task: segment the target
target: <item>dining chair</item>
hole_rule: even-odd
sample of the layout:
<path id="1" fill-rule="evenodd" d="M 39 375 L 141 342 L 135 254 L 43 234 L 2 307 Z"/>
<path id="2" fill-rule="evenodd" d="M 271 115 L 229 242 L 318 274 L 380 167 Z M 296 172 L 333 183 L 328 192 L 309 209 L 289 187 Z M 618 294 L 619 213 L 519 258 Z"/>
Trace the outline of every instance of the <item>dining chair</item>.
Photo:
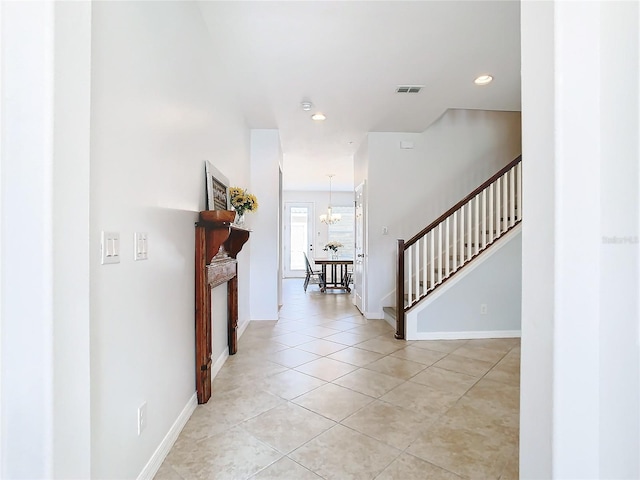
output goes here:
<path id="1" fill-rule="evenodd" d="M 307 256 L 304 251 L 303 254 L 305 259 L 306 269 L 306 275 L 304 283 L 304 290 L 306 293 L 307 287 L 310 282 L 319 284 L 321 291 L 324 291 L 325 283 L 324 275 L 321 270 L 313 270 L 311 266 Z"/>
<path id="2" fill-rule="evenodd" d="M 349 266 L 345 272 L 343 279 L 343 284 L 348 287 L 349 285 L 353 283 L 353 271 Z"/>

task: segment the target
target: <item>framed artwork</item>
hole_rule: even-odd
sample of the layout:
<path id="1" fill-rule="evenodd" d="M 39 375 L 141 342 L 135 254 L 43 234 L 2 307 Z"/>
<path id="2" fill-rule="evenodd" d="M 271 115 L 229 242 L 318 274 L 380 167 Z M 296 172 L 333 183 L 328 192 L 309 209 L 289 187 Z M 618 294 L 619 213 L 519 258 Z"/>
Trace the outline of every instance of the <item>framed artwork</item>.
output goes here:
<path id="1" fill-rule="evenodd" d="M 229 182 L 228 178 L 221 173 L 211 162 L 205 161 L 206 184 L 207 194 L 207 210 L 229 210 L 229 197 L 228 192 Z"/>

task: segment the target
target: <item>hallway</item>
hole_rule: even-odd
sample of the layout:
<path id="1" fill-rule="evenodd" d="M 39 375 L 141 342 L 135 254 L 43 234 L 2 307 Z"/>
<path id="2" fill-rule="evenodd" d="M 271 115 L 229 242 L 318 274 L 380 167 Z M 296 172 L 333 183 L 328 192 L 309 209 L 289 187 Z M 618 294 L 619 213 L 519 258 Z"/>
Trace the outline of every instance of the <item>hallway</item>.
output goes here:
<path id="1" fill-rule="evenodd" d="M 353 305 L 351 296 L 337 293 L 320 294 L 315 284 L 304 293 L 301 279 L 283 280 L 283 304 L 278 322 L 252 322 L 240 339 L 238 353 L 229 358 L 213 382 L 213 394 L 208 404 L 198 406 L 155 478 L 165 480 L 214 479 L 298 480 L 311 479 L 456 479 L 461 478 L 518 479 L 519 376 L 520 339 L 457 340 L 408 342 L 393 340 L 393 329 L 383 320 L 365 320 Z"/>

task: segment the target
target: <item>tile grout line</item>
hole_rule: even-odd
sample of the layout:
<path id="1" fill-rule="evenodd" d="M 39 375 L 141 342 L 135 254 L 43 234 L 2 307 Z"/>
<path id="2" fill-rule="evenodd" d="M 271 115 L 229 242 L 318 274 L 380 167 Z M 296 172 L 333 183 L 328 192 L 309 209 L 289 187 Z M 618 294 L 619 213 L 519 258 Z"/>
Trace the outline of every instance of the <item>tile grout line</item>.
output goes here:
<path id="1" fill-rule="evenodd" d="M 262 467 L 247 478 L 253 478 L 284 458 L 289 460 L 322 478 L 319 473 L 298 462 L 289 456 L 332 429 L 339 425 L 354 433 L 391 448 L 399 453 L 384 466 L 372 478 L 378 477 L 403 455 L 407 455 L 456 475 L 461 475 L 406 451 L 425 433 L 417 433 L 415 438 L 403 449 L 399 449 L 382 440 L 343 423 L 378 402 L 402 410 L 413 411 L 402 406 L 391 403 L 380 398 L 409 382 L 413 384 L 450 394 L 458 395 L 457 393 L 435 386 L 414 381 L 417 376 L 433 367 L 448 372 L 470 376 L 476 380 L 450 405 L 440 412 L 430 420 L 426 431 L 435 425 L 464 399 L 472 389 L 482 381 L 491 381 L 510 387 L 514 386 L 486 377 L 517 347 L 514 345 L 501 355 L 499 359 L 492 363 L 491 367 L 480 376 L 472 375 L 435 365 L 453 354 L 458 350 L 470 344 L 470 340 L 465 340 L 455 350 L 444 352 L 419 347 L 423 350 L 445 355 L 441 358 L 428 364 L 416 361 L 411 358 L 398 357 L 393 355 L 416 344 L 413 342 L 404 342 L 401 347 L 386 353 L 381 353 L 358 346 L 374 340 L 396 342 L 387 337 L 392 330 L 376 326 L 383 324 L 359 323 L 354 323 L 348 329 L 340 330 L 322 325 L 335 322 L 349 323 L 344 319 L 355 317 L 364 318 L 359 314 L 353 315 L 325 313 L 320 309 L 311 314 L 304 314 L 302 307 L 298 308 L 291 302 L 292 310 L 281 311 L 285 316 L 271 325 L 263 328 L 268 329 L 278 328 L 279 322 L 287 323 L 287 327 L 296 329 L 289 331 L 284 331 L 274 336 L 261 336 L 256 328 L 247 332 L 249 336 L 242 336 L 240 347 L 243 339 L 251 340 L 250 353 L 243 358 L 251 360 L 247 363 L 259 362 L 267 360 L 274 368 L 284 369 L 276 373 L 266 373 L 265 379 L 292 372 L 319 380 L 323 383 L 293 397 L 285 398 L 274 392 L 270 391 L 267 383 L 260 386 L 262 392 L 278 399 L 278 403 L 264 411 L 248 417 L 235 424 L 229 428 L 238 428 L 259 443 L 277 452 L 281 456 L 269 464 Z M 244 428 L 248 422 L 262 415 L 267 415 L 273 410 L 283 406 L 295 406 L 332 422 L 330 427 L 314 435 L 287 453 L 283 453 L 268 443 L 263 441 Z M 338 421 L 295 402 L 295 400 L 326 386 L 331 385 L 368 398 L 368 402 L 352 411 Z M 377 396 L 370 395 L 349 386 L 341 385 L 336 382 L 347 376 L 358 372 L 369 372 L 400 380 L 399 384 Z M 297 369 L 320 359 L 326 359 L 346 365 L 354 369 L 328 381 Z M 405 378 L 394 375 L 390 372 L 385 372 L 369 368 L 373 364 L 389 358 L 393 359 L 392 364 L 403 365 L 420 365 L 421 369 Z M 378 359 L 359 365 L 330 357 L 351 348 L 377 355 L 382 355 Z M 293 366 L 285 365 L 271 359 L 279 352 L 293 350 L 319 356 L 318 357 Z M 306 351 L 299 347 L 314 342 L 329 342 L 342 346 L 338 350 L 322 354 Z M 313 339 L 296 345 L 280 344 L 276 339 L 286 335 L 297 335 L 309 337 Z M 346 344 L 333 340 L 328 340 L 327 337 L 344 334 L 344 341 L 349 340 L 349 335 L 374 335 L 369 338 L 353 343 Z M 253 349 L 255 344 L 279 344 L 283 346 L 282 350 L 261 353 Z M 322 328 L 336 331 L 323 336 L 311 335 L 307 333 Z M 501 475 L 507 466 L 509 459 L 502 455 L 499 460 L 502 464 L 500 469 Z M 336 301 L 330 309 L 350 308 L 354 309 L 353 305 L 340 304 Z M 473 362 L 482 360 L 464 355 L 457 354 L 458 357 L 463 357 L 466 361 Z M 300 303 L 309 302 L 309 295 L 300 296 Z M 245 385 L 241 384 L 227 391 L 246 389 Z M 234 363 L 242 370 L 242 361 Z M 197 440 L 196 443 L 211 437 L 206 436 Z M 297 319 L 286 318 L 287 315 L 296 316 Z M 182 478 L 180 474 L 170 465 L 172 470 Z M 417 412 L 412 412 L 419 416 L 423 416 Z M 292 313 L 297 309 L 300 313 Z M 363 331 L 362 327 L 370 327 Z M 375 329 L 369 325 L 376 325 Z M 314 323 L 325 318 L 319 323 Z M 254 364 L 247 367 L 253 368 Z M 291 336 L 291 340 L 297 337 Z M 353 336 L 351 340 L 358 338 Z M 250 323 L 248 330 L 252 327 Z M 481 346 L 477 348 L 486 348 Z"/>

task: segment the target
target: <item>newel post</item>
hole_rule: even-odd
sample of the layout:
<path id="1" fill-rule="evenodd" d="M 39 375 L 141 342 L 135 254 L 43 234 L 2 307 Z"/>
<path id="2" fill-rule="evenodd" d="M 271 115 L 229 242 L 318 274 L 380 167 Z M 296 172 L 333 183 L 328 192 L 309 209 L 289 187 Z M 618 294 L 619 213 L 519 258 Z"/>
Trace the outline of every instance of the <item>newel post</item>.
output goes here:
<path id="1" fill-rule="evenodd" d="M 405 277 L 404 268 L 404 239 L 397 239 L 397 265 L 396 288 L 396 328 L 395 339 L 405 339 L 405 320 L 404 297 L 404 275 Z"/>

